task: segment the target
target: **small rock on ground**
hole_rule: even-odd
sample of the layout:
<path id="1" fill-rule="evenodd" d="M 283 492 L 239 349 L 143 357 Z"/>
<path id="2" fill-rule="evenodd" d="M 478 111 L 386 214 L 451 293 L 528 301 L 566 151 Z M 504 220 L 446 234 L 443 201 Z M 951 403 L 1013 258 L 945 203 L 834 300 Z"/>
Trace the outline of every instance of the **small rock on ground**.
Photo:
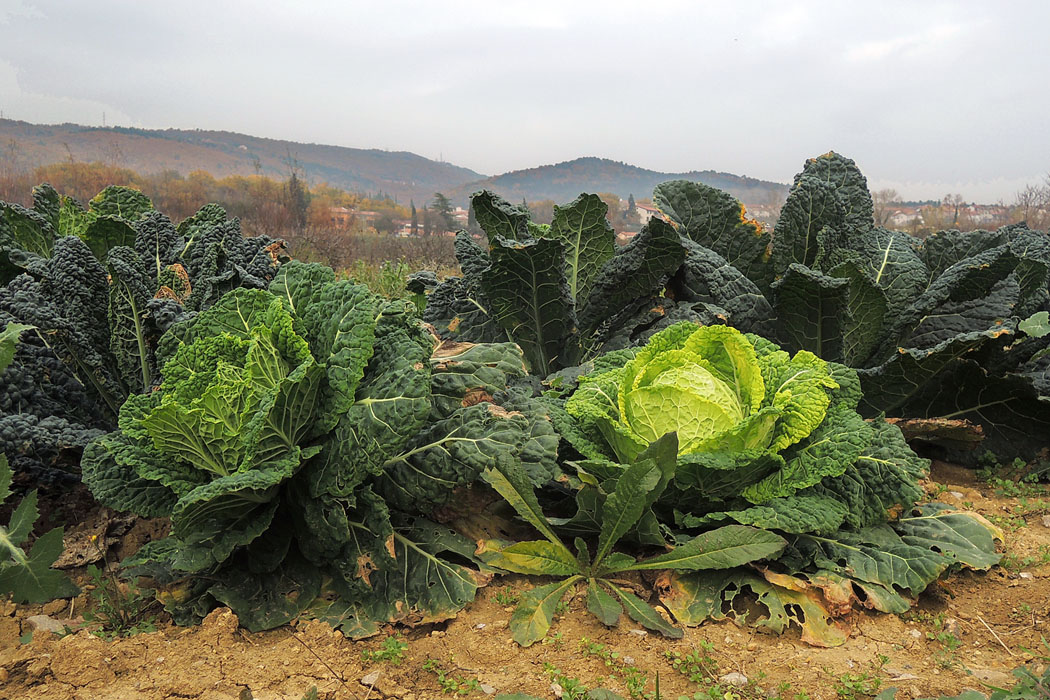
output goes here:
<path id="1" fill-rule="evenodd" d="M 64 633 L 68 622 L 56 620 L 47 615 L 35 615 L 26 618 L 26 621 L 34 631 L 45 631 L 60 635 Z"/>
<path id="2" fill-rule="evenodd" d="M 730 672 L 719 677 L 719 682 L 735 687 L 744 687 L 748 685 L 748 679 L 744 674 L 737 672 Z"/>

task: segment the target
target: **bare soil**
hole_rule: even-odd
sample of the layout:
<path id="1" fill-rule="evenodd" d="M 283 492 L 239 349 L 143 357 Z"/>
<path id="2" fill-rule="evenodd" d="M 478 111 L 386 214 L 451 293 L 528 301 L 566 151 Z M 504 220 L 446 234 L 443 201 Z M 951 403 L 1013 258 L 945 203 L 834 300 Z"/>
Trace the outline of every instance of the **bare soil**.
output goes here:
<path id="1" fill-rule="evenodd" d="M 536 583 L 524 577 L 500 577 L 480 592 L 477 600 L 454 619 L 440 625 L 388 631 L 400 634 L 407 645 L 402 663 L 364 660 L 361 652 L 378 650 L 385 636 L 354 643 L 321 623 L 309 621 L 262 633 L 244 632 L 229 609 L 215 610 L 199 627 L 181 628 L 165 622 L 157 631 L 106 643 L 85 629 L 65 637 L 37 630 L 27 644 L 19 642 L 34 614 L 73 622 L 91 601 L 89 594 L 39 607 L 0 603 L 0 700 L 152 700 L 160 697 L 199 700 L 299 700 L 314 687 L 320 700 L 395 698 L 410 700 L 445 697 L 435 672 L 423 667 L 431 659 L 464 684 L 465 696 L 484 699 L 487 693 L 527 693 L 544 698 L 556 698 L 551 669 L 557 668 L 567 689 L 574 679 L 588 688 L 605 687 L 629 697 L 626 676 L 646 680 L 638 697 L 653 693 L 658 674 L 662 698 L 691 697 L 702 688 L 674 670 L 665 652 L 691 653 L 704 641 L 712 643 L 717 676 L 733 672 L 744 674 L 753 684 L 738 694 L 749 699 L 780 693 L 787 700 L 804 691 L 812 700 L 836 699 L 847 674 L 864 689 L 842 697 L 859 699 L 865 690 L 898 686 L 898 698 L 928 697 L 1013 684 L 1011 669 L 1028 662 L 1040 670 L 1038 654 L 1050 619 L 1050 515 L 1036 500 L 1005 497 L 964 469 L 936 463 L 929 489 L 941 500 L 972 508 L 1004 527 L 1006 561 L 988 572 L 961 571 L 923 593 L 912 612 L 901 616 L 856 612 L 852 618 L 853 636 L 841 647 L 825 649 L 803 645 L 796 630 L 776 638 L 728 623 L 707 623 L 674 642 L 643 631 L 628 619 L 610 630 L 586 612 L 582 596 L 572 599 L 546 641 L 522 650 L 510 639 L 508 597 Z M 582 640 L 600 644 L 620 655 L 609 663 L 583 651 Z M 128 537 L 141 537 L 156 525 L 130 527 Z"/>

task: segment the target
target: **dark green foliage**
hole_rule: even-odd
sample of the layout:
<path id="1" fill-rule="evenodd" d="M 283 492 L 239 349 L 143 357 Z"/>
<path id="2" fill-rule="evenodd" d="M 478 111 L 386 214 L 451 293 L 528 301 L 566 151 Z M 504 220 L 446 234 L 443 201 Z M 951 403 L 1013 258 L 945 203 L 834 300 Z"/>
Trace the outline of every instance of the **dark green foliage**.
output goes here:
<path id="1" fill-rule="evenodd" d="M 0 323 L 15 322 L 34 326 L 36 330 L 24 338 L 13 363 L 5 372 L 5 395 L 0 400 L 0 447 L 15 468 L 45 482 L 76 471 L 80 449 L 102 429 L 113 429 L 120 406 L 130 394 L 149 391 L 160 380 L 156 352 L 160 336 L 175 323 L 215 303 L 226 292 L 238 287 L 265 288 L 278 270 L 281 244 L 266 237 L 242 238 L 238 222 L 227 220 L 222 208 L 211 204 L 176 228 L 142 193 L 123 187 L 109 187 L 92 199 L 87 210 L 71 198 L 59 196 L 49 185 L 34 189 L 34 210 L 0 203 L 0 261 Z"/>
<path id="2" fill-rule="evenodd" d="M 870 417 L 881 413 L 907 418 L 945 418 L 969 420 L 983 427 L 985 447 L 1004 457 L 1032 457 L 1043 446 L 1037 437 L 1050 428 L 1050 405 L 1046 398 L 1046 341 L 1026 337 L 1017 322 L 1047 307 L 1050 276 L 1050 238 L 1018 224 L 995 231 L 944 231 L 920 240 L 905 233 L 874 227 L 867 183 L 853 161 L 832 152 L 808 161 L 795 180 L 763 259 L 761 237 L 749 235 L 740 215 L 733 216 L 732 198 L 694 183 L 672 182 L 659 186 L 654 196 L 680 230 L 708 252 L 722 257 L 763 294 L 761 299 L 709 262 L 703 268 L 690 261 L 702 255 L 693 251 L 670 285 L 677 303 L 701 303 L 723 310 L 722 321 L 746 330 L 770 334 L 788 350 L 809 350 L 827 361 L 841 362 L 858 370 L 865 390 L 864 413 Z M 714 294 L 719 290 L 733 290 L 729 301 Z M 973 454 L 951 453 L 953 459 L 972 460 Z"/>
<path id="3" fill-rule="evenodd" d="M 464 276 L 446 280 L 430 292 L 424 318 L 435 325 L 444 338 L 477 342 L 509 339 L 520 344 L 532 374 L 539 376 L 583 362 L 619 331 L 634 332 L 639 324 L 634 305 L 657 297 L 672 274 L 680 265 L 686 253 L 678 235 L 662 221 L 654 220 L 627 246 L 616 250 L 613 232 L 605 217 L 607 206 L 595 195 L 582 195 L 566 206 L 556 208 L 550 226 L 534 224 L 526 208 L 511 204 L 487 190 L 472 196 L 472 210 L 488 239 L 488 251 L 479 246 L 467 231 L 457 234 L 456 253 Z"/>
<path id="4" fill-rule="evenodd" d="M 23 547 L 38 516 L 37 503 L 37 491 L 32 491 L 27 495 L 13 512 L 7 526 L 0 526 L 0 593 L 11 596 L 18 603 L 41 603 L 56 598 L 76 595 L 78 590 L 64 573 L 50 568 L 63 550 L 62 528 L 56 528 L 37 538 L 31 549 L 27 551 Z M 6 458 L 0 454 L 0 504 L 12 494 L 10 489 L 12 474 Z"/>
<path id="5" fill-rule="evenodd" d="M 218 603 L 230 605 L 249 629 L 270 629 L 303 614 L 318 616 L 352 636 L 370 635 L 382 624 L 408 618 L 445 619 L 472 599 L 481 579 L 472 542 L 427 518 L 456 506 L 454 495 L 499 461 L 509 459 L 529 473 L 530 484 L 544 484 L 555 476 L 557 439 L 539 401 L 508 390 L 508 380 L 525 372 L 520 350 L 514 345 L 440 344 L 418 320 L 411 302 L 385 300 L 350 282 L 338 281 L 330 268 L 293 262 L 281 268 L 269 291 L 236 288 L 200 314 L 175 323 L 157 345 L 162 381 L 153 392 L 131 396 L 120 410 L 120 430 L 95 440 L 84 453 L 84 478 L 99 501 L 117 509 L 171 518 L 172 534 L 128 562 L 133 572 L 157 577 L 170 612 L 181 622 L 197 619 Z M 493 402 L 493 394 L 504 395 L 508 409 Z"/>

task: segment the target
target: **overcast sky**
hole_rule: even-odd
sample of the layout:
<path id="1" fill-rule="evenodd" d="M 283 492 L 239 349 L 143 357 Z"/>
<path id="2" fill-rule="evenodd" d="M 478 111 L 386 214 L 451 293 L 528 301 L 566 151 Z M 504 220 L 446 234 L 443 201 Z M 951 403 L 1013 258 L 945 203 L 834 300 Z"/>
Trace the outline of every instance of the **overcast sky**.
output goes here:
<path id="1" fill-rule="evenodd" d="M 410 151 L 491 174 L 594 155 L 668 172 L 713 169 L 789 183 L 806 158 L 834 149 L 856 160 L 874 188 L 894 187 L 907 197 L 937 198 L 951 191 L 979 201 L 1010 200 L 1025 182 L 1042 182 L 1050 167 L 1050 2 L 756 2 L 508 0 L 469 1 L 197 2 L 0 0 L 0 109 L 5 117 L 35 122 L 101 124 L 104 111 L 108 125 L 219 129 L 299 141 Z"/>

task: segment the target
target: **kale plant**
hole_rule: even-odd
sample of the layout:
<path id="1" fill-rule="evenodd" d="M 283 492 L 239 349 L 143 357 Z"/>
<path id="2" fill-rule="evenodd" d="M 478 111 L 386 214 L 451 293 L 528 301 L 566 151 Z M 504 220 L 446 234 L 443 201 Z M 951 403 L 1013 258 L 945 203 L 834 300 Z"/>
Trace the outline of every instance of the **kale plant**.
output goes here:
<path id="1" fill-rule="evenodd" d="M 23 337 L 12 364 L 5 372 L 5 391 L 0 398 L 0 448 L 18 472 L 42 481 L 75 475 L 82 448 L 101 431 L 114 429 L 119 408 L 129 395 L 149 391 L 160 381 L 156 353 L 159 337 L 177 321 L 215 303 L 225 292 L 239 287 L 266 288 L 278 269 L 282 244 L 266 237 L 243 238 L 237 220 L 228 220 L 220 207 L 210 204 L 177 226 L 157 211 L 143 194 L 126 187 L 107 187 L 84 209 L 73 199 L 59 196 L 49 185 L 35 188 L 33 209 L 0 203 L 0 300 L 0 323 L 15 322 L 35 327 Z"/>
<path id="2" fill-rule="evenodd" d="M 557 370 L 578 365 L 620 335 L 639 334 L 658 321 L 651 310 L 671 301 L 658 298 L 665 282 L 681 263 L 686 253 L 677 233 L 660 219 L 652 221 L 626 246 L 616 249 L 614 232 L 606 219 L 607 206 L 595 195 L 583 195 L 564 207 L 556 207 L 551 225 L 534 224 L 526 208 L 511 204 L 487 190 L 471 196 L 478 223 L 487 235 L 487 249 L 481 246 L 465 231 L 458 232 L 455 247 L 463 276 L 451 278 L 432 289 L 423 318 L 434 324 L 443 337 L 474 342 L 509 340 L 520 344 L 532 375 L 543 377 Z"/>

